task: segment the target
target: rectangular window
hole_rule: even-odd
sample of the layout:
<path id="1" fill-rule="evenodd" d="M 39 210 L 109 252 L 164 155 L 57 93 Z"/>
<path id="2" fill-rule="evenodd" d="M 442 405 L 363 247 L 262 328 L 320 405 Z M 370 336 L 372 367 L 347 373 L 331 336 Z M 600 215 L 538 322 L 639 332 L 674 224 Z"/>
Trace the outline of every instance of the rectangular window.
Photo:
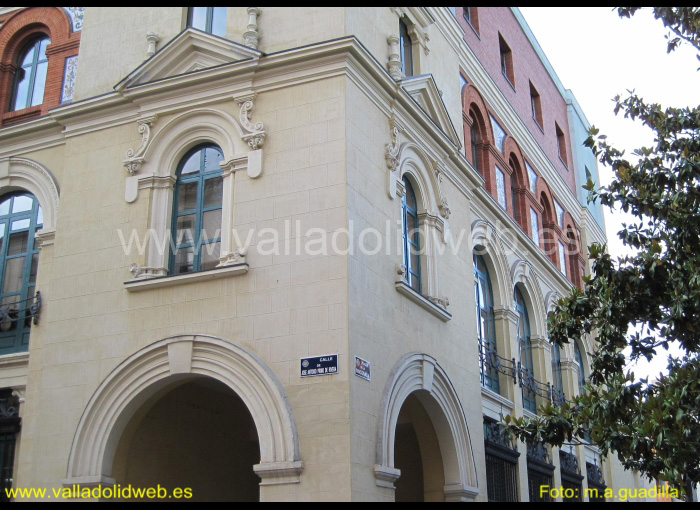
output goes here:
<path id="1" fill-rule="evenodd" d="M 563 208 L 556 199 L 554 199 L 554 203 L 558 226 L 563 229 L 563 224 L 564 210 Z"/>
<path id="2" fill-rule="evenodd" d="M 535 195 L 538 193 L 536 193 L 537 179 L 537 175 L 527 161 L 525 163 L 527 171 L 530 191 Z"/>
<path id="3" fill-rule="evenodd" d="M 405 76 L 413 76 L 412 42 L 407 25 L 401 19 L 399 22 L 400 54 L 402 65 L 402 71 Z"/>
<path id="4" fill-rule="evenodd" d="M 515 87 L 515 83 L 513 65 L 512 53 L 510 48 L 504 40 L 499 32 L 499 40 L 500 58 L 502 74 L 504 75 L 512 86 Z"/>
<path id="5" fill-rule="evenodd" d="M 564 245 L 561 241 L 558 242 L 559 248 L 559 263 L 561 272 L 566 276 L 567 275 L 566 264 L 565 246 Z"/>
<path id="6" fill-rule="evenodd" d="M 530 83 L 531 107 L 533 120 L 535 120 L 540 128 L 543 126 L 542 113 L 541 103 L 541 99 L 539 94 L 531 82 Z"/>
<path id="7" fill-rule="evenodd" d="M 539 248 L 540 245 L 539 240 L 539 236 L 538 217 L 537 212 L 531 208 L 530 210 L 532 235 L 532 239 Z"/>
<path id="8" fill-rule="evenodd" d="M 478 34 L 478 7 L 463 7 L 463 12 L 464 18 L 474 30 Z"/>
<path id="9" fill-rule="evenodd" d="M 567 159 L 566 143 L 565 136 L 559 125 L 555 121 L 555 127 L 557 139 L 559 156 L 565 166 L 568 166 Z"/>
<path id="10" fill-rule="evenodd" d="M 505 182 L 504 173 L 500 168 L 496 167 L 497 196 L 498 202 L 505 211 L 506 209 L 506 203 Z"/>

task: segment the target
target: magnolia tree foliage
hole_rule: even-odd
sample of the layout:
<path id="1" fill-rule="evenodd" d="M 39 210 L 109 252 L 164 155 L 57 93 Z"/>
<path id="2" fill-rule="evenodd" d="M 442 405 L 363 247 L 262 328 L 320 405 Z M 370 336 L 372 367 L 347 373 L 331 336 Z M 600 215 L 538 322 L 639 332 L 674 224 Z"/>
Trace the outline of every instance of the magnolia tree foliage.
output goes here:
<path id="1" fill-rule="evenodd" d="M 585 277 L 585 291 L 576 289 L 559 303 L 549 323 L 550 340 L 560 345 L 592 335 L 598 340 L 595 352 L 590 353 L 591 369 L 585 394 L 567 401 L 562 407 L 544 406 L 537 419 L 507 418 L 508 428 L 522 440 L 545 441 L 554 445 L 593 442 L 603 453 L 614 452 L 626 468 L 632 468 L 679 488 L 687 481 L 700 479 L 700 110 L 696 107 L 674 108 L 648 103 L 630 91 L 628 98 L 615 97 L 615 112 L 642 123 L 656 135 L 653 145 L 637 149 L 629 160 L 592 127 L 587 143 L 602 163 L 613 169 L 615 177 L 611 185 L 594 191 L 592 182 L 588 181 L 589 199 L 633 213 L 636 223 L 624 226 L 619 236 L 635 255 L 613 259 L 604 246 L 592 245 L 588 256 L 593 260 L 592 275 Z M 654 15 L 669 29 L 668 52 L 685 43 L 700 51 L 700 7 L 669 8 L 653 8 Z M 622 349 L 629 349 L 633 360 L 663 355 L 670 344 L 681 347 L 681 358 L 669 357 L 668 374 L 654 381 L 638 380 L 625 367 L 627 362 Z M 618 8 L 620 17 L 632 17 L 639 8 Z"/>

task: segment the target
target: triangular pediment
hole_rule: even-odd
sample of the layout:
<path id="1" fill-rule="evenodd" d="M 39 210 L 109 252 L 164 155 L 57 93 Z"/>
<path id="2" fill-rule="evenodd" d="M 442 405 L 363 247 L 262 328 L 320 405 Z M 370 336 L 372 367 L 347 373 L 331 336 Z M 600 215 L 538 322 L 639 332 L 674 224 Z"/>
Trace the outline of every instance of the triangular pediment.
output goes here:
<path id="1" fill-rule="evenodd" d="M 193 28 L 188 28 L 173 39 L 116 85 L 114 89 L 119 90 L 151 82 L 202 70 L 242 60 L 258 59 L 263 53 L 240 44 L 212 35 Z"/>
<path id="2" fill-rule="evenodd" d="M 458 147 L 461 145 L 442 98 L 433 78 L 429 73 L 425 75 L 407 77 L 403 79 L 401 83 L 404 89 L 420 107 L 431 119 L 450 139 Z"/>

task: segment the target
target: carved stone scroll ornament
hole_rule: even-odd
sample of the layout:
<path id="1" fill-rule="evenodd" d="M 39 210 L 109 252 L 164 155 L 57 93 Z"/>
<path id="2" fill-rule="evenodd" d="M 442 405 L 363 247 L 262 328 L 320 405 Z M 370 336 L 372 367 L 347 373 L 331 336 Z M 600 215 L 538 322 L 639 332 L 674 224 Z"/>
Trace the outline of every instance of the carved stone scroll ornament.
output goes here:
<path id="1" fill-rule="evenodd" d="M 129 175 L 133 175 L 137 174 L 144 160 L 143 154 L 144 155 L 149 144 L 151 132 L 151 128 L 155 123 L 158 117 L 154 115 L 137 121 L 139 126 L 138 131 L 142 138 L 139 146 L 136 150 L 132 149 L 127 150 L 126 154 L 126 158 L 123 163 Z"/>
<path id="2" fill-rule="evenodd" d="M 241 139 L 248 144 L 252 150 L 256 150 L 263 145 L 266 137 L 263 122 L 251 123 L 251 112 L 254 107 L 255 93 L 241 97 L 235 98 L 236 102 L 240 105 L 240 111 L 239 118 L 242 129 L 246 132 Z"/>
<path id="3" fill-rule="evenodd" d="M 447 199 L 443 193 L 442 188 L 443 172 L 438 163 L 434 162 L 433 167 L 434 174 L 436 179 L 439 197 L 440 201 L 439 206 L 440 213 L 445 219 L 449 219 L 451 212 L 448 203 Z"/>
<path id="4" fill-rule="evenodd" d="M 397 185 L 400 180 L 398 174 L 400 145 L 399 140 L 399 134 L 403 129 L 397 122 L 393 115 L 389 120 L 390 127 L 391 143 L 387 144 L 386 143 L 385 154 L 386 163 L 389 170 L 388 180 L 388 192 L 389 198 L 393 199 L 397 193 Z"/>

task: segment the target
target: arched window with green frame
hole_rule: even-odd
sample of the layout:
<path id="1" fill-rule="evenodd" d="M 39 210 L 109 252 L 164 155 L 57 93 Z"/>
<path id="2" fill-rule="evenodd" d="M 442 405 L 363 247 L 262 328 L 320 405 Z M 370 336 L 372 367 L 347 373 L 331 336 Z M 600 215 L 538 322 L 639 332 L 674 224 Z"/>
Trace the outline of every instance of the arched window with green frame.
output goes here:
<path id="1" fill-rule="evenodd" d="M 223 183 L 222 173 L 219 163 L 224 159 L 221 149 L 214 145 L 200 145 L 189 151 L 181 160 L 176 173 L 177 178 L 174 195 L 172 229 L 173 248 L 170 259 L 170 274 L 175 275 L 212 269 L 219 265 L 222 213 Z"/>
<path id="2" fill-rule="evenodd" d="M 476 313 L 477 332 L 479 344 L 481 385 L 495 392 L 500 394 L 498 371 L 487 363 L 497 351 L 494 323 L 493 296 L 489 274 L 483 257 L 474 254 L 473 261 L 475 284 L 475 291 Z"/>
<path id="3" fill-rule="evenodd" d="M 521 367 L 525 378 L 529 377 L 534 379 L 534 372 L 532 346 L 530 335 L 530 327 L 526 304 L 520 291 L 516 286 L 514 293 L 514 299 L 518 316 L 517 333 Z M 537 408 L 536 403 L 536 394 L 527 387 L 527 385 L 522 386 L 523 407 L 529 411 L 536 413 Z"/>
<path id="4" fill-rule="evenodd" d="M 32 316 L 30 308 L 34 302 L 39 253 L 38 249 L 35 245 L 35 233 L 43 224 L 43 215 L 38 201 L 32 194 L 25 192 L 17 192 L 0 197 L 0 311 L 0 355 L 24 351 L 28 350 L 29 330 L 32 323 Z"/>
<path id="5" fill-rule="evenodd" d="M 406 269 L 406 277 L 408 285 L 417 292 L 421 294 L 421 278 L 420 255 L 421 250 L 419 225 L 416 196 L 409 180 L 404 175 L 403 182 L 406 192 L 402 200 L 402 220 L 403 242 L 403 262 Z"/>
<path id="6" fill-rule="evenodd" d="M 552 344 L 552 364 L 553 384 L 552 389 L 554 393 L 554 397 L 553 400 L 556 404 L 561 405 L 565 398 L 563 387 L 563 378 L 561 364 L 561 350 L 559 344 Z"/>

